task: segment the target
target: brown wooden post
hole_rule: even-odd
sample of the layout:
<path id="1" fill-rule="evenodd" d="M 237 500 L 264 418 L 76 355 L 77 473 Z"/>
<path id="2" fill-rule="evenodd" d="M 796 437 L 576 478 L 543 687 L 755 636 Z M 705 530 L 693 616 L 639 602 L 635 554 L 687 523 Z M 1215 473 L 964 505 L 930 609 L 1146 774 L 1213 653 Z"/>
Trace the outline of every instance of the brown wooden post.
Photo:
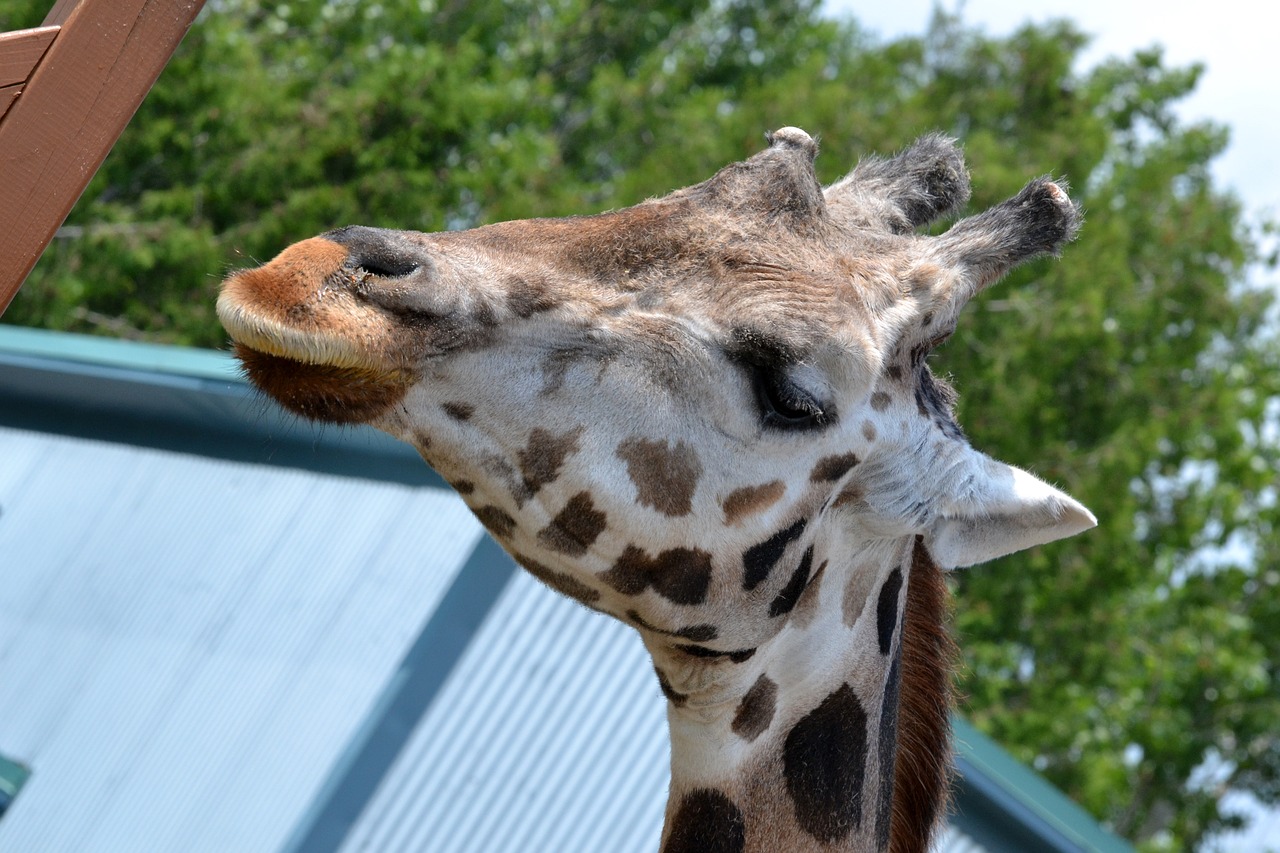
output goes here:
<path id="1" fill-rule="evenodd" d="M 4 311 L 148 92 L 204 4 L 204 0 L 56 0 L 42 28 L 0 35 L 0 314 Z"/>

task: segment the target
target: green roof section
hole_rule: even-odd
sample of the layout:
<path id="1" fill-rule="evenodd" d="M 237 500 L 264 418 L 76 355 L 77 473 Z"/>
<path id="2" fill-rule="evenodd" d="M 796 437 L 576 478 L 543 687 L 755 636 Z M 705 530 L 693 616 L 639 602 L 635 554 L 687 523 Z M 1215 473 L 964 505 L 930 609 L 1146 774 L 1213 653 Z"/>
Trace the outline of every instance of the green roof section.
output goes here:
<path id="1" fill-rule="evenodd" d="M 957 798 L 958 811 L 954 818 L 956 825 L 983 840 L 983 845 L 994 853 L 1030 850 L 1059 851 L 1097 851 L 1101 853 L 1133 853 L 1134 848 L 1122 839 L 1108 832 L 1086 811 L 1029 767 L 1014 758 L 994 741 L 958 715 L 952 715 L 957 762 L 962 775 L 963 796 Z M 992 836 L 1008 836 L 1009 818 L 1014 816 L 1026 831 L 1000 841 Z M 1004 827 L 988 827 L 992 819 L 999 819 Z"/>

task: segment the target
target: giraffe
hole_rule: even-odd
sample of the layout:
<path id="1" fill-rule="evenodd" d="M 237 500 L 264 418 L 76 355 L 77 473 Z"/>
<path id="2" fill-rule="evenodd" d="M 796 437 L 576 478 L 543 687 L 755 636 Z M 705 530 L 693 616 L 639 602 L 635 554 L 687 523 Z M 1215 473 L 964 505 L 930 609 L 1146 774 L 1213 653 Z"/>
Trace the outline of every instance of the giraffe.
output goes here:
<path id="1" fill-rule="evenodd" d="M 891 158 L 864 158 L 846 177 L 823 189 L 813 170 L 818 144 L 803 130 L 787 126 L 767 135 L 767 148 L 700 183 L 622 210 L 590 216 L 517 221 L 434 235 L 349 226 L 292 245 L 267 264 L 228 276 L 217 310 L 249 379 L 290 411 L 326 423 L 369 423 L 415 446 L 519 564 L 558 591 L 636 628 L 650 654 L 668 711 L 672 768 L 661 853 L 924 850 L 945 808 L 950 766 L 949 718 L 952 641 L 944 625 L 949 596 L 942 573 L 1080 532 L 1097 524 L 1089 510 L 1063 492 L 972 447 L 952 415 L 953 392 L 930 373 L 926 356 L 955 330 L 958 312 L 977 293 L 1026 259 L 1059 251 L 1077 232 L 1080 215 L 1059 183 L 1033 179 L 1015 197 L 928 237 L 915 230 L 966 205 L 970 180 L 956 142 L 934 133 Z"/>

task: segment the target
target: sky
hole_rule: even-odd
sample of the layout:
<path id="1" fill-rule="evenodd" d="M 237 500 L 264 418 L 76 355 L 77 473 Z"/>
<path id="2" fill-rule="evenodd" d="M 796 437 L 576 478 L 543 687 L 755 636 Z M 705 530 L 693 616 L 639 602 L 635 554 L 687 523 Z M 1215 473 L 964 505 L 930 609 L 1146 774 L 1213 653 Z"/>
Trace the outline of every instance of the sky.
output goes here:
<path id="1" fill-rule="evenodd" d="M 1135 50 L 1161 44 L 1167 67 L 1201 62 L 1207 67 L 1194 94 L 1183 101 L 1178 114 L 1187 121 L 1210 118 L 1231 128 L 1231 145 L 1214 165 L 1214 176 L 1242 199 L 1251 222 L 1261 213 L 1280 219 L 1280 42 L 1280 4 L 1241 0 L 1142 2 L 1133 0 L 895 0 L 826 0 L 826 10 L 835 16 L 851 13 L 863 27 L 887 39 L 924 33 L 936 5 L 994 36 L 1008 35 L 1025 22 L 1069 18 L 1094 39 L 1082 57 L 1085 69 L 1110 56 L 1131 56 Z M 1234 795 L 1233 806 L 1252 814 L 1256 820 L 1246 831 L 1206 846 L 1222 853 L 1244 853 L 1280 843 L 1280 810 L 1259 808 L 1247 798 Z"/>
<path id="2" fill-rule="evenodd" d="M 1267 210 L 1280 217 L 1280 48 L 1275 37 L 1280 28 L 1280 5 L 1239 0 L 1144 2 L 1130 0 L 945 0 L 937 5 L 952 13 L 959 9 L 963 22 L 983 28 L 989 35 L 1007 35 L 1024 22 L 1069 17 L 1094 39 L 1083 58 L 1086 69 L 1109 56 L 1126 56 L 1157 43 L 1165 48 L 1166 65 L 1182 66 L 1198 61 L 1207 65 L 1196 93 L 1184 101 L 1179 114 L 1187 120 L 1210 118 L 1231 127 L 1233 143 L 1215 165 L 1214 176 L 1235 190 L 1252 214 Z M 827 0 L 826 9 L 835 16 L 850 12 L 867 29 L 887 39 L 923 33 L 932 15 L 935 0 L 877 0 Z"/>

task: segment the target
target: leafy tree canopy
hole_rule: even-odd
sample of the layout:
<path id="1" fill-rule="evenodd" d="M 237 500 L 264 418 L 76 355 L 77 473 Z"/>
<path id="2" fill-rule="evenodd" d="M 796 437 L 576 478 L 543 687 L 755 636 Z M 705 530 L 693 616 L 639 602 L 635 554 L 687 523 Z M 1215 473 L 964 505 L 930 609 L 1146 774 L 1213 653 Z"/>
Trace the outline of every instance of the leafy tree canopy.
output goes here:
<path id="1" fill-rule="evenodd" d="M 1064 485 L 1097 513 L 1102 526 L 1090 534 L 956 575 L 966 714 L 1117 831 L 1151 850 L 1188 850 L 1236 820 L 1220 806 L 1229 788 L 1280 800 L 1280 556 L 1276 486 L 1280 375 L 1267 295 L 1245 283 L 1261 244 L 1234 198 L 1214 183 L 1208 167 L 1228 142 L 1222 126 L 1182 123 L 1171 108 L 1196 86 L 1201 68 L 1169 68 L 1156 50 L 1078 71 L 1085 36 L 1066 21 L 992 38 L 940 13 L 926 36 L 879 43 L 850 22 L 824 20 L 812 0 L 643 3 L 511 0 L 505 3 L 212 0 L 10 310 L 8 322 L 217 347 L 226 342 L 212 309 L 225 270 L 270 257 L 290 242 L 348 222 L 425 230 L 620 207 L 695 181 L 759 149 L 764 130 L 792 123 L 822 135 L 821 178 L 834 180 L 866 151 L 895 151 L 923 132 L 939 128 L 962 139 L 974 177 L 974 210 L 1011 196 L 1029 176 L 1050 172 L 1069 178 L 1086 210 L 1086 227 L 1063 261 L 1033 263 L 972 304 L 934 366 L 957 377 L 963 423 L 977 446 Z M 0 30 L 38 24 L 49 0 L 12 0 L 0 14 Z"/>

